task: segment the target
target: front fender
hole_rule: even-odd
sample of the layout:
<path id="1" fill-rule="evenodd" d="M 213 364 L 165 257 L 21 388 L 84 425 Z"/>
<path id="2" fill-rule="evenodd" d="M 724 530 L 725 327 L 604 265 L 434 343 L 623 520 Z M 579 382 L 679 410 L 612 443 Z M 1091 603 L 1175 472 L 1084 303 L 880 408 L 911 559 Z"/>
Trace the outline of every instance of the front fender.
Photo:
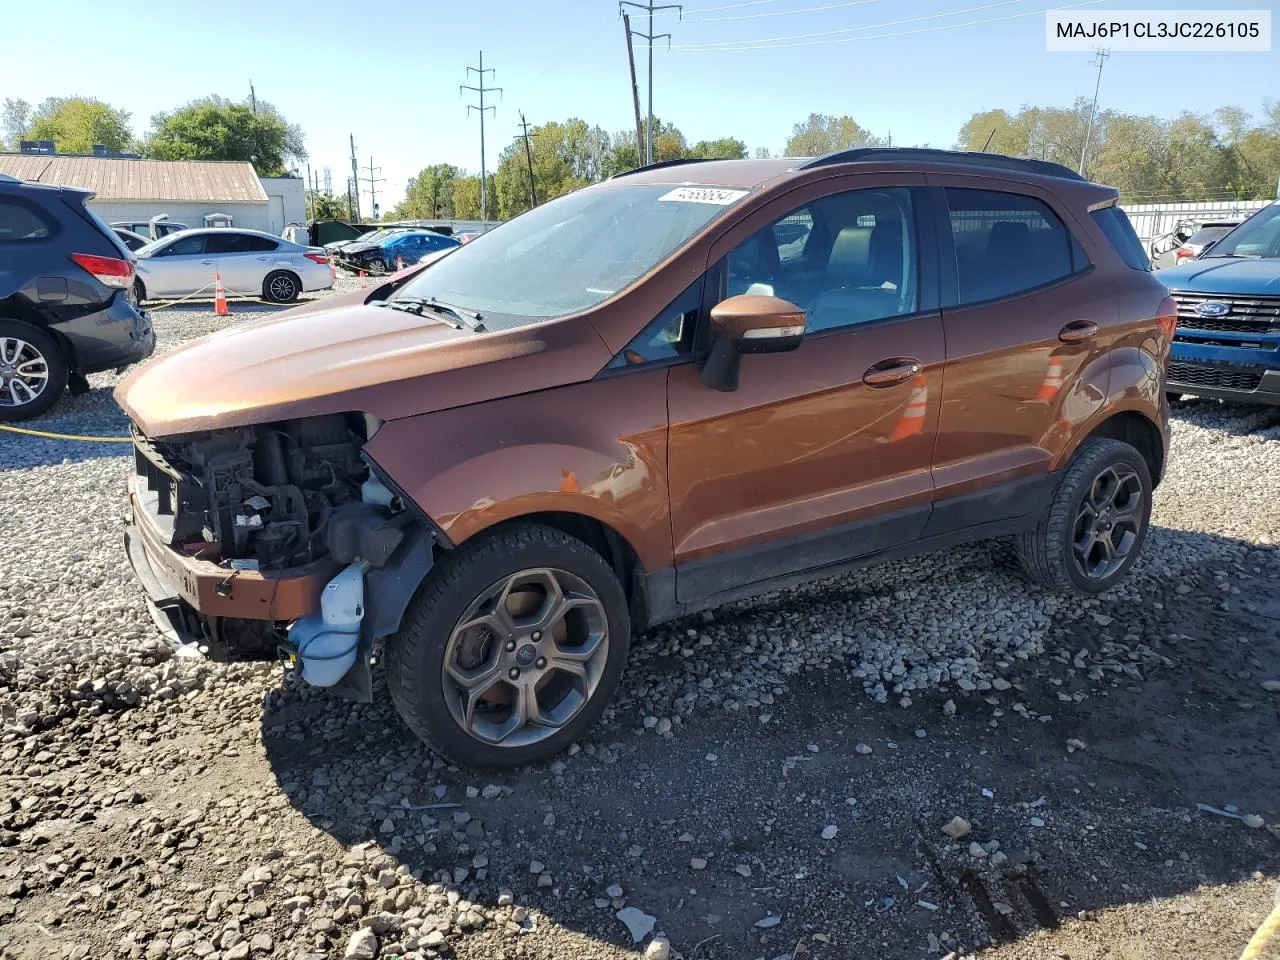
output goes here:
<path id="1" fill-rule="evenodd" d="M 672 554 L 666 464 L 666 369 L 657 369 L 574 384 L 550 390 L 387 422 L 366 446 L 369 455 L 455 545 L 498 523 L 524 516 L 551 512 L 583 515 L 605 524 L 624 538 L 647 570 L 669 566 Z"/>

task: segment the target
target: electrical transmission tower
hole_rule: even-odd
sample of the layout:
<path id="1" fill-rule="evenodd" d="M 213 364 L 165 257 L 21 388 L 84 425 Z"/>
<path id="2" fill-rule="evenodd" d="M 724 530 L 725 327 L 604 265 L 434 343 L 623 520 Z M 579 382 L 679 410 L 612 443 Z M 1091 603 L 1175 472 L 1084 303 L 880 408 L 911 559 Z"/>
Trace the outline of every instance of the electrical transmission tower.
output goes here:
<path id="1" fill-rule="evenodd" d="M 501 95 L 502 87 L 485 87 L 485 73 L 494 74 L 492 67 L 486 70 L 483 66 L 483 51 L 479 52 L 479 67 L 467 67 L 468 79 L 471 72 L 476 72 L 478 86 L 460 85 L 460 93 L 465 90 L 476 92 L 479 98 L 479 105 L 467 104 L 468 117 L 473 109 L 480 114 L 480 136 L 481 158 L 480 178 L 481 196 L 481 220 L 487 220 L 487 181 L 485 161 L 485 141 L 484 130 L 486 109 L 496 113 L 496 107 L 492 105 L 485 107 L 485 93 L 497 92 Z"/>
<path id="2" fill-rule="evenodd" d="M 370 199 L 372 211 L 372 219 L 375 223 L 378 220 L 379 212 L 376 200 L 376 183 L 381 182 L 386 183 L 385 178 L 375 178 L 375 173 L 380 172 L 382 168 L 374 166 L 372 154 L 369 163 L 366 169 L 370 172 L 367 178 L 362 178 L 369 184 L 370 190 Z"/>
<path id="3" fill-rule="evenodd" d="M 678 11 L 682 18 L 682 5 L 678 4 L 655 5 L 653 0 L 643 4 L 629 0 L 620 0 L 619 7 L 621 13 L 623 7 L 629 6 L 648 12 L 648 34 L 633 30 L 634 35 L 646 39 L 648 43 L 648 107 L 647 132 L 644 155 L 646 164 L 653 164 L 653 123 L 654 119 L 653 104 L 653 44 L 656 39 L 666 38 L 670 44 L 671 33 L 653 34 L 653 16 L 655 11 L 674 9 Z"/>
<path id="4" fill-rule="evenodd" d="M 1091 63 L 1097 66 L 1098 70 L 1094 96 L 1087 126 L 1084 144 L 1082 148 L 1078 171 L 1083 177 L 1085 168 L 1086 156 L 1091 137 L 1092 127 L 1095 119 L 1098 101 L 1102 71 L 1106 61 L 1111 56 L 1108 48 L 1097 48 Z"/>

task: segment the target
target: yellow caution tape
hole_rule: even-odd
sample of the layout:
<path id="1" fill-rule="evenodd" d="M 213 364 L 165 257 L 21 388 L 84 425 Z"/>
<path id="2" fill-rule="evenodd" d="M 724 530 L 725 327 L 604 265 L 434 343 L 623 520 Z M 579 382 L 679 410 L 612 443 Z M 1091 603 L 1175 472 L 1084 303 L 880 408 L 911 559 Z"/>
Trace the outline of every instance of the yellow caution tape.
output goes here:
<path id="1" fill-rule="evenodd" d="M 131 443 L 132 439 L 128 437 L 110 437 L 79 435 L 63 434 L 16 427 L 0 424 L 0 431 L 4 431 L 52 439 L 88 442 L 102 442 Z"/>
<path id="2" fill-rule="evenodd" d="M 1263 952 L 1280 931 L 1280 895 L 1278 895 L 1275 906 L 1251 939 L 1241 955 L 1241 960 L 1257 960 L 1262 956 Z"/>

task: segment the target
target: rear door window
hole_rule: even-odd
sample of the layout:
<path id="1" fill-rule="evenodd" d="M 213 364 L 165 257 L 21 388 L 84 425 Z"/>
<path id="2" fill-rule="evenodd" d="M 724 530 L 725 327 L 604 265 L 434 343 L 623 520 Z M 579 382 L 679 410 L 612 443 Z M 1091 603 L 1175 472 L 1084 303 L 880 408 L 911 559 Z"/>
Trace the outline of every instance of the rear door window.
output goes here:
<path id="1" fill-rule="evenodd" d="M 956 258 L 959 304 L 969 304 L 1005 298 L 1051 284 L 1087 268 L 1089 264 L 1074 237 L 1050 207 L 1037 198 L 1022 194 L 947 187 L 946 194 Z"/>
<path id="2" fill-rule="evenodd" d="M 0 202 L 0 243 L 15 243 L 35 241 L 45 239 L 51 236 L 55 229 L 54 224 L 33 206 L 15 199 L 3 198 Z"/>

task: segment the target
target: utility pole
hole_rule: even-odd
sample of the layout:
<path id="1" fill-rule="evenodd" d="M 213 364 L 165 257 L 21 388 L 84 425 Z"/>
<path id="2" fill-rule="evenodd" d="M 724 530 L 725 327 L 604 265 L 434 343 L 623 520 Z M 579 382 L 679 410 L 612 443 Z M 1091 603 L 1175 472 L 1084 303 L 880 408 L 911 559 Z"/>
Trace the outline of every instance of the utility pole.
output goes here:
<path id="1" fill-rule="evenodd" d="M 528 124 L 521 110 L 520 115 L 520 124 L 523 130 L 522 137 L 524 141 L 525 152 L 528 166 L 531 207 L 536 207 L 537 203 L 536 190 L 529 138 Z"/>
<path id="2" fill-rule="evenodd" d="M 634 33 L 648 41 L 648 110 L 645 164 L 653 164 L 653 123 L 654 119 L 653 104 L 653 43 L 655 39 L 667 38 L 670 44 L 671 34 L 667 33 L 654 35 L 653 30 L 653 15 L 655 11 L 674 9 L 680 12 L 682 19 L 682 5 L 678 4 L 655 5 L 652 0 L 648 0 L 647 4 L 641 4 L 632 0 L 620 0 L 620 9 L 628 5 L 648 12 L 649 33 Z"/>
<path id="3" fill-rule="evenodd" d="M 304 195 L 306 202 L 304 205 L 308 221 L 314 219 L 311 215 L 311 208 L 315 198 L 316 191 L 315 191 L 312 171 L 309 161 L 307 167 L 307 191 Z"/>
<path id="4" fill-rule="evenodd" d="M 380 172 L 381 168 L 375 167 L 373 163 L 373 158 L 371 154 L 368 167 L 369 175 L 366 179 L 370 187 L 372 215 L 373 221 L 376 222 L 378 217 L 378 208 L 376 202 L 376 182 L 386 182 L 384 178 L 375 178 L 375 173 Z"/>
<path id="5" fill-rule="evenodd" d="M 256 115 L 257 111 L 256 96 L 252 81 L 250 81 L 250 95 L 252 112 Z"/>
<path id="6" fill-rule="evenodd" d="M 352 178 L 351 183 L 354 187 L 354 193 L 350 184 L 348 189 L 349 199 L 354 204 L 350 207 L 354 219 L 357 223 L 361 221 L 359 203 L 359 173 L 353 134 L 349 135 L 351 152 L 351 162 Z"/>
<path id="7" fill-rule="evenodd" d="M 1109 49 L 1103 48 L 1097 48 L 1091 64 L 1096 64 L 1098 68 L 1097 79 L 1095 87 L 1095 93 L 1087 126 L 1085 139 L 1081 154 L 1078 171 L 1083 177 L 1085 168 L 1086 155 L 1091 137 L 1092 128 L 1096 114 L 1102 71 L 1106 61 L 1110 55 Z"/>
<path id="8" fill-rule="evenodd" d="M 632 32 L 628 13 L 624 12 L 623 17 L 625 30 L 635 117 L 637 156 L 638 160 L 643 156 L 644 128 L 641 115 L 632 39 Z"/>
<path id="9" fill-rule="evenodd" d="M 466 67 L 468 79 L 471 72 L 477 73 L 478 86 L 460 85 L 460 94 L 465 90 L 476 92 L 479 97 L 479 106 L 467 103 L 468 117 L 473 109 L 478 111 L 480 118 L 481 164 L 480 175 L 481 197 L 481 220 L 487 220 L 487 179 L 485 163 L 485 143 L 484 136 L 485 110 L 497 111 L 495 106 L 485 107 L 484 96 L 487 92 L 502 92 L 502 87 L 485 87 L 485 73 L 493 74 L 495 70 L 483 68 L 483 51 L 479 52 L 479 68 Z"/>

